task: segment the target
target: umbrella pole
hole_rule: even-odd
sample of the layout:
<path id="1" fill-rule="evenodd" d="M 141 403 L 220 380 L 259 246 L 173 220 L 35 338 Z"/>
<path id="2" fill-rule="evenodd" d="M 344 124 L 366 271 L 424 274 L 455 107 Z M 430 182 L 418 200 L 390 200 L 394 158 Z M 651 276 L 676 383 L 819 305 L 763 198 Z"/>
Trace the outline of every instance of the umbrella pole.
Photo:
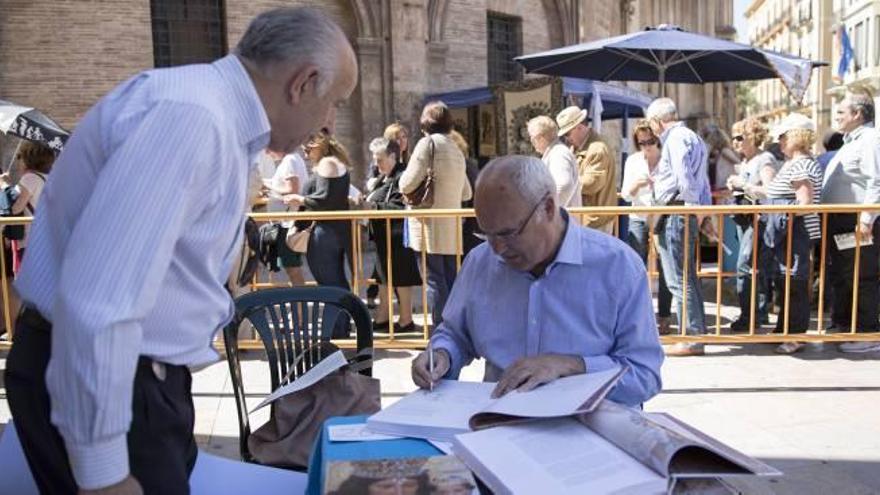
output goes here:
<path id="1" fill-rule="evenodd" d="M 661 65 L 658 69 L 659 75 L 659 97 L 666 97 L 665 76 L 666 71 L 666 67 Z"/>
<path id="2" fill-rule="evenodd" d="M 10 171 L 13 164 L 14 164 L 19 151 L 23 140 L 19 139 L 14 152 L 5 170 L 0 170 L 0 172 L 5 173 Z"/>

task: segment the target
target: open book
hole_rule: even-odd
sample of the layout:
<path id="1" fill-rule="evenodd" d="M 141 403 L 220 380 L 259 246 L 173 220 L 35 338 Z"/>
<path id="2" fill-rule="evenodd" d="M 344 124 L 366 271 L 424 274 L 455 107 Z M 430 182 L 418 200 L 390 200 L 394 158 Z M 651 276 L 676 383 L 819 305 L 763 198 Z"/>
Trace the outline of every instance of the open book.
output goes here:
<path id="1" fill-rule="evenodd" d="M 494 400 L 490 397 L 496 383 L 484 383 L 444 380 L 435 385 L 433 391 L 417 390 L 389 407 L 368 418 L 367 427 L 373 432 L 450 442 L 455 434 L 532 419 L 570 416 L 594 410 L 623 375 L 625 369 L 616 368 L 604 371 L 577 375 L 561 378 L 527 392 L 514 391 Z"/>
<path id="2" fill-rule="evenodd" d="M 452 451 L 497 494 L 514 493 L 603 494 L 661 494 L 678 492 L 683 485 L 695 483 L 689 479 L 714 478 L 741 475 L 778 476 L 782 473 L 770 466 L 733 449 L 664 413 L 646 413 L 605 400 L 594 412 L 571 418 L 561 418 L 456 435 Z M 715 482 L 707 482 L 696 493 L 713 492 Z"/>

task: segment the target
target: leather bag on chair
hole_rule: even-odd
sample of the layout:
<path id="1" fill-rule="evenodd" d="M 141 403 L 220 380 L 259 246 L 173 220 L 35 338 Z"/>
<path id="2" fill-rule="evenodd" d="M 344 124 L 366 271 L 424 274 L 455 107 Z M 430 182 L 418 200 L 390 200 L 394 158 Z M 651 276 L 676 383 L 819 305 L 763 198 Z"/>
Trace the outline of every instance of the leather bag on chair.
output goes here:
<path id="1" fill-rule="evenodd" d="M 325 420 L 334 416 L 372 414 L 380 411 L 380 384 L 378 379 L 362 375 L 358 371 L 372 366 L 372 349 L 364 349 L 348 364 L 332 372 L 316 383 L 302 390 L 282 397 L 273 403 L 273 411 L 269 421 L 252 433 L 248 439 L 248 447 L 253 455 L 261 464 L 305 470 L 312 448 Z M 332 344 L 326 343 L 321 346 L 336 348 Z M 300 356 L 290 368 L 295 368 Z"/>

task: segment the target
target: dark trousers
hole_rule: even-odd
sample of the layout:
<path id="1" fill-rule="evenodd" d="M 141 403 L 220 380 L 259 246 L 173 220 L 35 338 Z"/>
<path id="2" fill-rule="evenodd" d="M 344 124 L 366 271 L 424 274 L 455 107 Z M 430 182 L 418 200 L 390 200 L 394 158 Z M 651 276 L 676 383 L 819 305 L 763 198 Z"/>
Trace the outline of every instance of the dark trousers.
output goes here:
<path id="1" fill-rule="evenodd" d="M 832 235 L 855 232 L 856 224 L 856 214 L 828 214 L 828 250 L 831 268 L 831 283 L 833 287 L 832 324 L 849 329 L 852 323 L 853 281 L 855 262 L 855 249 L 838 250 Z M 880 272 L 880 222 L 875 222 L 872 230 L 873 245 L 860 247 L 859 277 L 856 331 L 869 332 L 879 331 L 878 317 L 880 317 L 880 297 L 878 297 L 878 272 Z"/>
<path id="2" fill-rule="evenodd" d="M 456 277 L 456 255 L 431 254 L 427 254 L 426 257 L 427 287 L 427 294 L 432 313 L 433 324 L 435 329 L 442 321 L 442 313 Z"/>
<path id="3" fill-rule="evenodd" d="M 347 290 L 351 290 L 345 271 L 346 258 L 351 262 L 351 235 L 350 224 L 346 222 L 318 222 L 315 227 L 310 237 L 306 256 L 310 271 L 318 284 L 337 287 Z M 349 338 L 351 326 L 349 315 L 345 314 L 335 307 L 327 306 L 324 310 L 323 318 L 324 324 L 323 328 L 330 329 L 332 338 Z"/>
<path id="4" fill-rule="evenodd" d="M 748 324 L 751 317 L 751 300 L 754 236 L 754 230 L 752 225 L 745 227 L 737 224 L 737 233 L 739 240 L 739 250 L 737 260 L 736 286 L 740 307 L 740 315 L 738 320 Z M 755 305 L 757 315 L 756 324 L 768 321 L 768 317 L 772 300 L 772 279 L 774 271 L 772 253 L 764 241 L 763 237 L 765 226 L 764 221 L 758 221 L 757 261 L 756 265 L 758 274 L 755 283 L 757 290 Z"/>
<path id="5" fill-rule="evenodd" d="M 189 476 L 195 464 L 198 449 L 193 435 L 194 409 L 191 393 L 191 374 L 185 366 L 162 365 L 166 371 L 164 380 L 156 376 L 152 359 L 141 357 L 138 363 L 133 389 L 131 425 L 127 436 L 131 474 L 140 482 L 146 494 L 189 494 Z M 15 340 L 7 359 L 5 381 L 9 404 L 22 447 L 37 485 L 43 494 L 76 494 L 77 490 L 61 435 L 50 421 L 50 400 L 45 382 L 45 375 L 51 352 L 51 328 L 34 310 L 25 309 L 16 323 Z"/>

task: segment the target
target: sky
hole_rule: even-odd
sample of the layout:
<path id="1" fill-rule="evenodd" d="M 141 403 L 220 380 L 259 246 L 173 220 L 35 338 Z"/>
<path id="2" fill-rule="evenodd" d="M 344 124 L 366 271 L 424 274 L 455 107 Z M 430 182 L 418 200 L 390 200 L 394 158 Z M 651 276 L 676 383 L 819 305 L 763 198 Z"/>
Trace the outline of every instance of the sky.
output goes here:
<path id="1" fill-rule="evenodd" d="M 753 0 L 734 0 L 734 26 L 737 31 L 737 40 L 741 42 L 747 42 L 747 27 L 744 13 L 746 9 Z"/>

